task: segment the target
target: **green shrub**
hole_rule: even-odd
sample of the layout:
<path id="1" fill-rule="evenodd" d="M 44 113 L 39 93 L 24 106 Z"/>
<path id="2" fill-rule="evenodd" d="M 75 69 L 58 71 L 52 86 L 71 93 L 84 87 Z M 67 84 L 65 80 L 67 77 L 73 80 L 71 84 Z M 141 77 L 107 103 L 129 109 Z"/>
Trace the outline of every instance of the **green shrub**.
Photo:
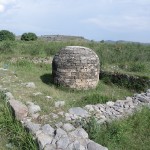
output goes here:
<path id="1" fill-rule="evenodd" d="M 3 53 L 7 54 L 8 53 L 12 53 L 13 51 L 14 44 L 10 41 L 3 41 L 0 45 L 0 53 Z"/>
<path id="2" fill-rule="evenodd" d="M 14 41 L 15 39 L 15 35 L 11 32 L 7 30 L 1 30 L 0 33 L 0 41 L 9 40 Z"/>
<path id="3" fill-rule="evenodd" d="M 33 41 L 37 40 L 37 35 L 34 33 L 28 32 L 30 33 L 26 33 L 22 34 L 21 39 L 21 40 L 28 41 Z"/>
<path id="4" fill-rule="evenodd" d="M 9 149 L 24 150 L 37 150 L 38 148 L 37 142 L 34 140 L 32 135 L 30 134 L 32 133 L 27 132 L 25 128 L 23 128 L 21 123 L 14 118 L 13 113 L 10 107 L 8 106 L 4 95 L 0 92 L 0 133 L 1 137 L 3 137 L 6 142 L 11 143 L 12 147 Z M 4 149 L 8 149 L 6 147 L 4 144 L 5 147 L 1 147 L 1 145 L 0 144 L 0 148 L 4 150 Z"/>

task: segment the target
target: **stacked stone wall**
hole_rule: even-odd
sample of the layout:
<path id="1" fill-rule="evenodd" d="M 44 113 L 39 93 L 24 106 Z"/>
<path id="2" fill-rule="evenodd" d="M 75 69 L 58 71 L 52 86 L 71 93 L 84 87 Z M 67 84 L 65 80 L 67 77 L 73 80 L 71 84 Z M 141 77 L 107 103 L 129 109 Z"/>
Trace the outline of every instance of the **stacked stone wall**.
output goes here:
<path id="1" fill-rule="evenodd" d="M 72 88 L 80 89 L 84 89 L 95 88 L 98 83 L 99 79 L 99 73 L 100 69 L 99 65 L 99 59 L 95 52 L 88 48 L 76 46 L 68 46 L 60 50 L 60 52 L 55 55 L 52 64 L 52 73 L 54 81 L 55 84 L 60 85 L 66 86 Z"/>

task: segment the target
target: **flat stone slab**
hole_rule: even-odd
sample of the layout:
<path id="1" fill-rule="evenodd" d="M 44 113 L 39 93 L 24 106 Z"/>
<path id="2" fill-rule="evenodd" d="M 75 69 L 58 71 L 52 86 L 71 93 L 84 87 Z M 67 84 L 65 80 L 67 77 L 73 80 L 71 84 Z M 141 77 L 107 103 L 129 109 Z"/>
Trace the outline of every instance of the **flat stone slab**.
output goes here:
<path id="1" fill-rule="evenodd" d="M 74 114 L 78 116 L 84 117 L 88 117 L 89 116 L 88 112 L 84 109 L 80 107 L 73 107 L 75 108 L 70 108 L 69 111 L 70 114 Z"/>
<path id="2" fill-rule="evenodd" d="M 108 150 L 108 148 L 102 146 L 92 141 L 90 141 L 87 146 L 87 149 L 90 150 Z"/>
<path id="3" fill-rule="evenodd" d="M 9 100 L 9 102 L 8 100 L 9 104 L 13 110 L 15 114 L 16 119 L 19 120 L 23 120 L 23 118 L 27 117 L 28 113 L 28 109 L 27 106 L 19 101 L 15 100 Z"/>

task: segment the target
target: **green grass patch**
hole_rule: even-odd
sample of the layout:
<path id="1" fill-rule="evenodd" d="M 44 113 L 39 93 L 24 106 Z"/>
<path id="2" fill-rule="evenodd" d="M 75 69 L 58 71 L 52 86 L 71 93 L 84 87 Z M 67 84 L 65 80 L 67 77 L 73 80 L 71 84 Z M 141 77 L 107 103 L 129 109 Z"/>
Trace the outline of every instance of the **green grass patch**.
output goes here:
<path id="1" fill-rule="evenodd" d="M 114 121 L 111 123 L 106 124 L 102 125 L 98 125 L 94 119 L 90 119 L 92 120 L 85 126 L 86 131 L 89 133 L 90 140 L 91 139 L 98 143 L 107 147 L 108 147 L 109 150 L 149 150 L 150 146 L 150 109 L 148 108 L 144 108 L 140 111 L 135 113 L 134 115 L 127 118 L 123 120 L 115 121 Z"/>
<path id="2" fill-rule="evenodd" d="M 17 150 L 36 150 L 38 149 L 37 144 L 30 133 L 29 133 L 22 127 L 21 123 L 14 119 L 14 118 L 10 109 L 8 108 L 7 103 L 4 99 L 4 98 L 1 93 L 0 96 L 0 135 L 1 133 L 0 139 L 4 139 L 0 141 L 0 146 L 1 150 L 5 150 L 9 148 L 6 147 L 6 144 L 11 143 L 12 149 Z"/>

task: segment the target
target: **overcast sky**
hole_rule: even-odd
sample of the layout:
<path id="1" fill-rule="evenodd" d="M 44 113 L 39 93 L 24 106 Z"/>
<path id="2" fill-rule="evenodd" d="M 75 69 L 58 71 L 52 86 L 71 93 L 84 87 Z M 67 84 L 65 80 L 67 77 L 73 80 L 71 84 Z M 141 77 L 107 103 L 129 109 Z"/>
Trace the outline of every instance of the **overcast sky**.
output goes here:
<path id="1" fill-rule="evenodd" d="M 105 40 L 123 40 L 145 42 L 150 42 L 150 0 L 0 0 L 0 30 L 4 29 L 9 30 L 13 32 L 17 35 L 20 35 L 25 32 L 33 32 L 39 35 L 59 34 L 83 36 L 91 40 L 98 40 L 96 41 Z"/>

